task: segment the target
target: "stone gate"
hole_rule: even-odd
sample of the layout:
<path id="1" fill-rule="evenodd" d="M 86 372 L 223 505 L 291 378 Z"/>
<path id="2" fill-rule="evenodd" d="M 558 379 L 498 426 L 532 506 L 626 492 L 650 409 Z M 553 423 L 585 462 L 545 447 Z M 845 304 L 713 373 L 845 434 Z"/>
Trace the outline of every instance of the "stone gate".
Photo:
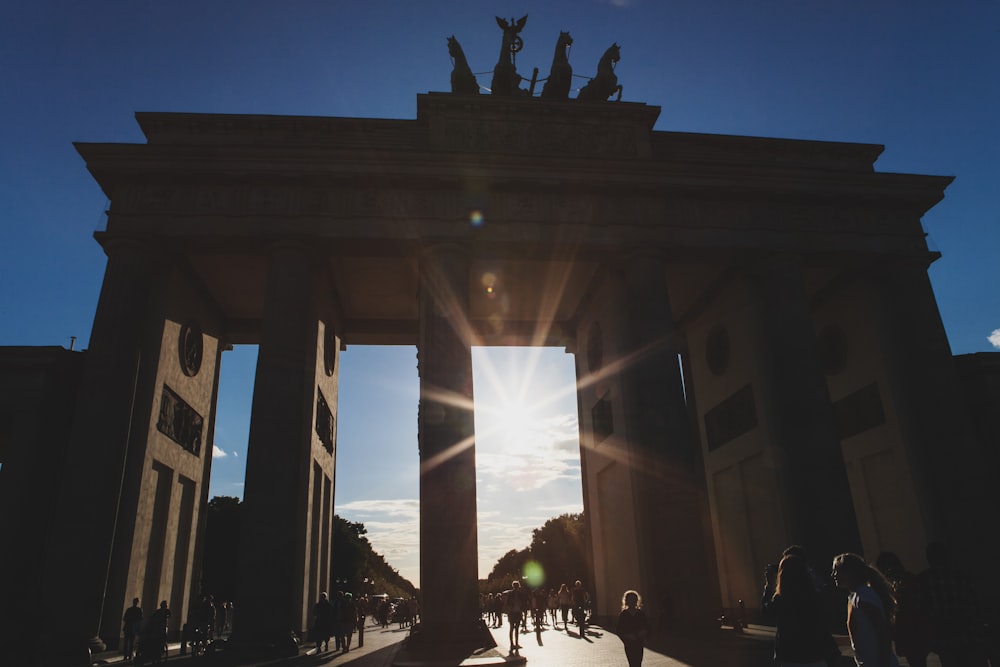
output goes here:
<path id="1" fill-rule="evenodd" d="M 653 131 L 660 108 L 638 103 L 574 102 L 432 93 L 418 96 L 416 120 L 138 113 L 144 144 L 78 143 L 77 148 L 111 202 L 106 229 L 96 235 L 108 256 L 69 453 L 69 476 L 54 531 L 69 548 L 49 549 L 47 564 L 73 634 L 117 642 L 123 608 L 137 595 L 148 607 L 168 598 L 178 627 L 197 593 L 221 358 L 230 344 L 259 345 L 247 463 L 237 638 L 268 638 L 306 629 L 317 592 L 328 589 L 336 455 L 339 353 L 348 345 L 415 345 L 418 352 L 422 594 L 424 627 L 439 635 L 478 618 L 472 345 L 551 345 L 576 355 L 584 502 L 599 615 L 613 615 L 624 588 L 642 589 L 650 614 L 710 624 L 722 608 L 757 600 L 760 572 L 790 543 L 804 544 L 819 564 L 839 551 L 894 551 L 917 563 L 930 536 L 959 542 L 973 520 L 949 490 L 968 474 L 960 458 L 967 449 L 950 350 L 926 273 L 936 254 L 928 250 L 920 217 L 941 198 L 951 178 L 875 172 L 882 146 Z"/>

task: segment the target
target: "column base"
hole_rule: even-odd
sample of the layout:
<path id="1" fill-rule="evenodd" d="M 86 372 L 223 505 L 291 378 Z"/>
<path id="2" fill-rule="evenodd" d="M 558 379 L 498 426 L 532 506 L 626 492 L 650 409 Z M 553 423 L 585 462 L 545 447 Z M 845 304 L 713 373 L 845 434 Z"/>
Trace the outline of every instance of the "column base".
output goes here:
<path id="1" fill-rule="evenodd" d="M 518 656 L 506 658 L 496 650 L 496 643 L 485 623 L 481 619 L 463 627 L 450 627 L 430 628 L 416 624 L 393 661 L 393 667 L 459 667 L 464 661 L 473 660 L 477 667 L 518 664 Z"/>

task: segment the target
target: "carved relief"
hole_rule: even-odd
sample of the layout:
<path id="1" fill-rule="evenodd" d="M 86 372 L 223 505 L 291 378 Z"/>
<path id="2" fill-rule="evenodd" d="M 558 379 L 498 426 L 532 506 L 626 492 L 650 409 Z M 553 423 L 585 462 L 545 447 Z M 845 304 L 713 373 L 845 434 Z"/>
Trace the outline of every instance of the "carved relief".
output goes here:
<path id="1" fill-rule="evenodd" d="M 185 324 L 180 331 L 179 340 L 179 363 L 184 374 L 190 377 L 197 375 L 201 366 L 203 354 L 203 335 L 199 325 L 193 321 Z"/>
<path id="2" fill-rule="evenodd" d="M 200 455 L 203 425 L 204 421 L 203 417 L 165 384 L 162 391 L 161 406 L 157 426 L 158 430 L 186 450 L 196 456 Z"/>
<path id="3" fill-rule="evenodd" d="M 316 421 L 315 424 L 315 432 L 329 454 L 333 454 L 336 435 L 336 417 L 332 412 L 321 391 L 317 387 Z"/>

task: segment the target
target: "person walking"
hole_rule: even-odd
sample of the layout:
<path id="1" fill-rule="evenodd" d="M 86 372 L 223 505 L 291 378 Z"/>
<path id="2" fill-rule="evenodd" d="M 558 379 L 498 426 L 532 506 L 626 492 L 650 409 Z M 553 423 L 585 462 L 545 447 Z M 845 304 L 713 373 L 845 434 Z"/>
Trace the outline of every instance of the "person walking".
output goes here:
<path id="1" fill-rule="evenodd" d="M 317 652 L 328 650 L 329 640 L 332 633 L 333 624 L 334 610 L 326 592 L 321 592 L 318 601 L 314 607 L 314 632 Z"/>
<path id="2" fill-rule="evenodd" d="M 139 606 L 140 598 L 134 598 L 132 606 L 125 611 L 123 618 L 123 625 L 124 643 L 123 652 L 125 660 L 131 660 L 134 656 L 136 640 L 140 635 L 143 618 L 142 608 Z"/>
<path id="3" fill-rule="evenodd" d="M 586 636 L 587 618 L 587 609 L 590 600 L 589 595 L 583 585 L 581 580 L 576 580 L 572 594 L 573 598 L 574 614 L 575 619 L 579 627 L 579 635 L 581 639 Z"/>
<path id="4" fill-rule="evenodd" d="M 343 607 L 342 605 L 339 631 L 341 638 L 342 653 L 348 653 L 357 621 L 357 608 L 352 593 L 348 592 L 344 596 Z"/>
<path id="5" fill-rule="evenodd" d="M 765 572 L 765 586 L 761 604 L 762 617 L 775 625 L 774 662 L 781 667 L 825 667 L 841 655 L 824 616 L 821 597 L 814 584 L 808 565 L 804 559 L 795 555 L 785 555 L 777 567 L 769 566 Z"/>
<path id="6" fill-rule="evenodd" d="M 627 590 L 624 594 L 622 600 L 622 608 L 617 621 L 616 632 L 623 643 L 629 667 L 641 667 L 645 641 L 649 634 L 650 629 L 647 617 L 641 606 L 641 598 L 636 590 Z"/>
<path id="7" fill-rule="evenodd" d="M 845 552 L 833 559 L 832 575 L 835 585 L 848 591 L 847 624 L 856 663 L 859 667 L 899 667 L 898 661 L 892 650 L 891 634 L 889 618 L 895 604 L 891 585 L 879 571 L 868 564 L 860 555 Z"/>
<path id="8" fill-rule="evenodd" d="M 568 619 L 569 611 L 572 605 L 573 600 L 572 593 L 566 583 L 562 583 L 558 592 L 558 602 L 564 627 L 564 630 L 568 631 Z"/>
<path id="9" fill-rule="evenodd" d="M 519 644 L 519 635 L 525 607 L 519 581 L 515 580 L 512 583 L 512 588 L 504 594 L 504 611 L 507 613 L 509 626 L 509 637 L 510 649 L 512 653 L 516 653 L 518 649 L 522 647 Z"/>

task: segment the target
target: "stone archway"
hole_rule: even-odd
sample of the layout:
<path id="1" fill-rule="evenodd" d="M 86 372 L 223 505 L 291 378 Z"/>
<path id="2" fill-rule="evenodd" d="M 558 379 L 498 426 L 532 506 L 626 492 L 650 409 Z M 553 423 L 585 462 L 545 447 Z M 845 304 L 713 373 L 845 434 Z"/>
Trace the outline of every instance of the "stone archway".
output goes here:
<path id="1" fill-rule="evenodd" d="M 51 553 L 51 566 L 76 582 L 71 611 L 80 636 L 117 634 L 122 602 L 137 588 L 172 598 L 181 618 L 196 587 L 220 355 L 229 343 L 259 344 L 246 485 L 247 538 L 242 549 L 244 590 L 237 633 L 264 639 L 306 628 L 309 602 L 326 584 L 334 488 L 339 350 L 350 344 L 406 344 L 418 347 L 421 394 L 419 422 L 422 518 L 448 506 L 449 522 L 421 520 L 424 622 L 435 633 L 476 616 L 474 431 L 469 411 L 457 406 L 472 400 L 471 345 L 560 344 L 576 354 L 585 510 L 590 523 L 599 614 L 610 615 L 622 587 L 642 587 L 651 613 L 668 616 L 681 608 L 694 623 L 711 623 L 722 606 L 756 593 L 746 589 L 763 563 L 789 542 L 804 542 L 821 558 L 838 549 L 878 546 L 876 525 L 898 517 L 897 508 L 881 499 L 858 501 L 866 487 L 856 468 L 879 475 L 872 452 L 907 461 L 918 473 L 896 482 L 922 505 L 898 534 L 899 550 L 914 549 L 945 512 L 928 499 L 930 444 L 921 434 L 941 432 L 944 417 L 904 408 L 877 416 L 874 406 L 947 391 L 947 342 L 940 330 L 929 343 L 898 348 L 892 362 L 876 363 L 887 332 L 912 322 L 939 322 L 924 270 L 933 257 L 923 240 L 919 216 L 938 200 L 950 179 L 874 173 L 879 146 L 653 132 L 660 108 L 636 103 L 580 103 L 420 94 L 416 121 L 154 113 L 136 114 L 147 144 L 78 144 L 78 149 L 111 201 L 107 229 L 96 236 L 109 255 L 70 460 L 81 472 L 64 497 L 85 499 L 59 519 L 57 529 L 89 546 L 81 559 Z M 816 331 L 829 322 L 851 331 L 853 356 L 834 374 L 825 373 Z M 902 383 L 899 369 L 918 357 L 935 382 Z M 862 302 L 875 309 L 888 300 L 895 306 L 876 324 L 844 305 Z M 449 561 L 425 557 L 436 548 L 455 556 Z"/>

